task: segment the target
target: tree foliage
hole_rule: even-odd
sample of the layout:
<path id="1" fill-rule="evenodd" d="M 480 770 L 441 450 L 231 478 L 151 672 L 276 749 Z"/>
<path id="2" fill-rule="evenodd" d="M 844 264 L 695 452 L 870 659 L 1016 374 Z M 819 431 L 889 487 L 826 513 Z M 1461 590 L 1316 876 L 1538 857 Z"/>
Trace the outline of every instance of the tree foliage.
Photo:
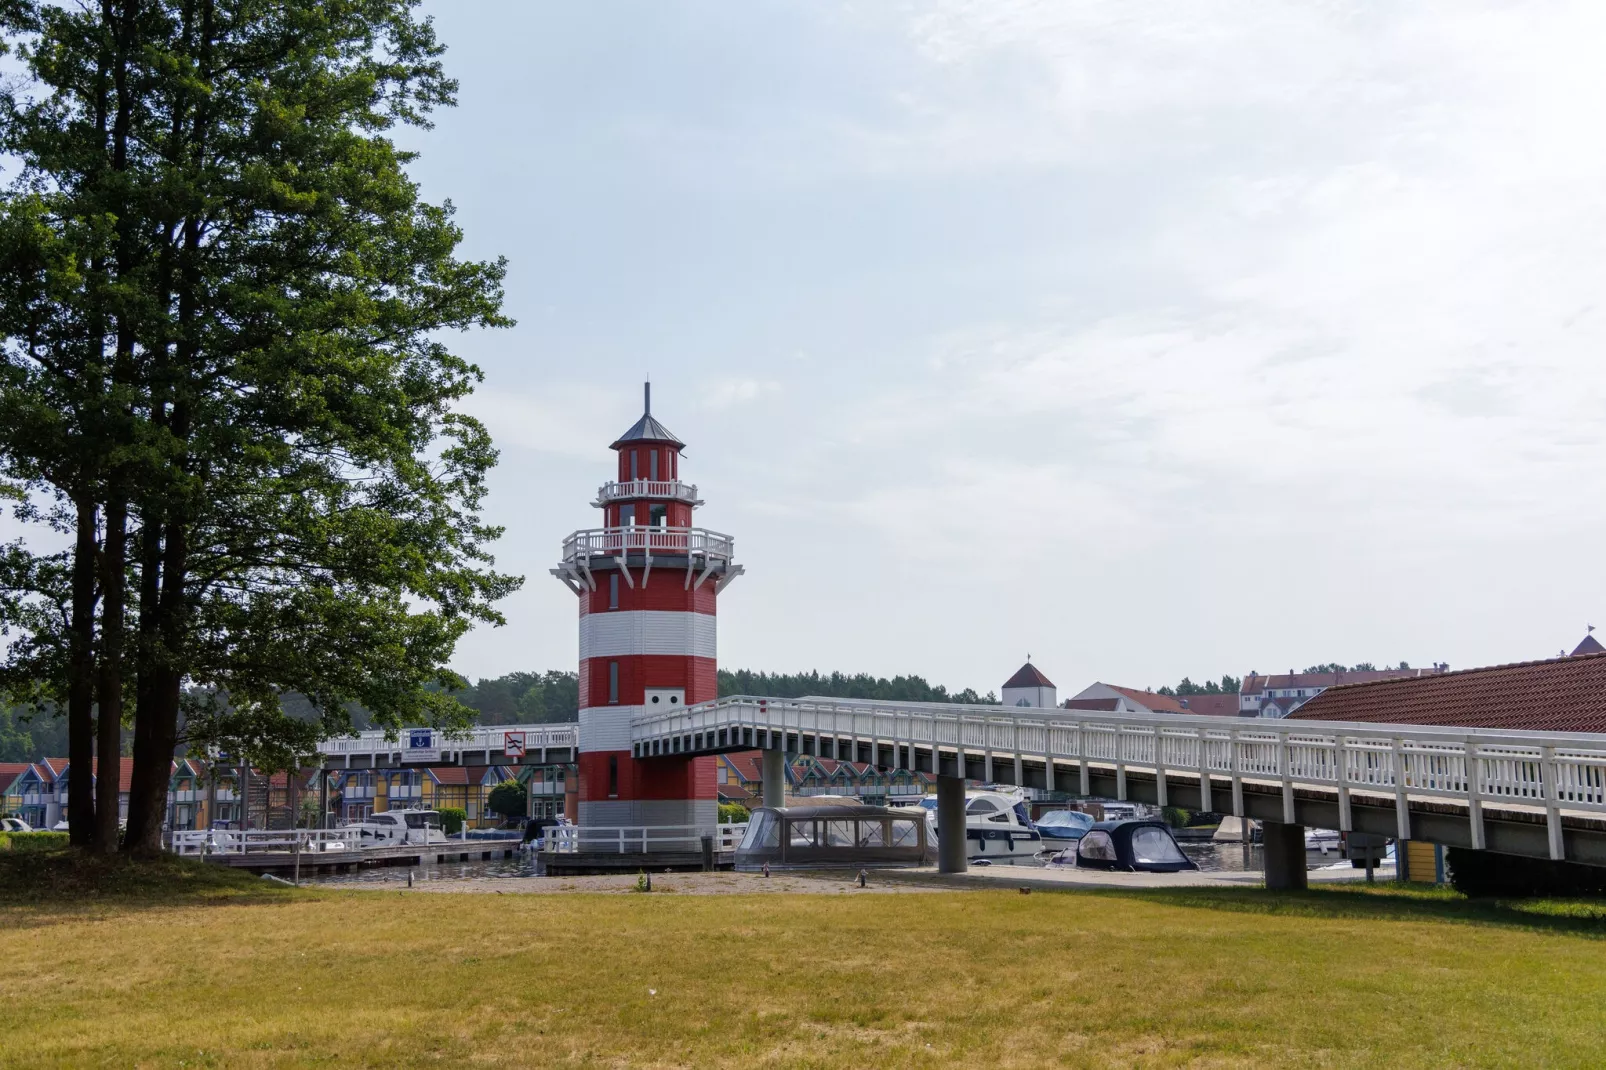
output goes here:
<path id="1" fill-rule="evenodd" d="M 866 673 L 846 674 L 837 671 L 823 676 L 818 670 L 794 674 L 718 670 L 718 691 L 720 696 L 745 694 L 784 698 L 809 696 L 919 702 L 947 702 L 971 704 L 995 704 L 998 700 L 993 691 L 981 696 L 972 688 L 950 693 L 943 685 L 932 685 L 919 676 L 876 677 Z"/>
<path id="2" fill-rule="evenodd" d="M 487 801 L 487 809 L 508 819 L 523 817 L 528 811 L 528 798 L 526 786 L 512 779 L 501 782 L 492 788 Z"/>
<path id="3" fill-rule="evenodd" d="M 73 538 L 72 550 L 24 557 L 0 604 L 19 639 L 8 648 L 7 681 L 66 707 L 75 763 L 86 756 L 90 699 L 99 706 L 98 748 L 115 747 L 121 720 L 132 720 L 135 770 L 127 833 L 132 847 L 155 849 L 181 717 L 191 749 L 218 747 L 265 766 L 294 761 L 321 735 L 346 729 L 355 704 L 381 724 L 464 724 L 471 714 L 451 696 L 464 682 L 445 667 L 456 643 L 472 624 L 501 622 L 492 605 L 518 582 L 493 570 L 480 508 L 495 452 L 483 427 L 457 410 L 480 374 L 446 346 L 442 331 L 507 325 L 500 311 L 503 264 L 462 261 L 450 205 L 424 202 L 390 133 L 454 101 L 440 46 L 413 0 L 107 0 L 89 7 L 11 0 L 0 6 L 0 28 L 28 76 L 0 93 L 0 149 L 21 164 L 0 201 L 0 478 L 21 494 L 18 518 Z M 299 693 L 318 714 L 312 728 L 283 712 L 283 694 Z"/>

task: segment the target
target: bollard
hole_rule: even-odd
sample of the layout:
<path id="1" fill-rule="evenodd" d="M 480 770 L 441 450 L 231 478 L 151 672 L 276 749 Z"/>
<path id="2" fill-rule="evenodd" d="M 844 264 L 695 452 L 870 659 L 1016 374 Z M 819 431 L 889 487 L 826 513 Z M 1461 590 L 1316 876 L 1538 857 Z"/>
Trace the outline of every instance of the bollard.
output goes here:
<path id="1" fill-rule="evenodd" d="M 414 877 L 413 870 L 410 868 L 407 875 L 407 884 L 408 888 L 412 888 L 414 885 Z"/>

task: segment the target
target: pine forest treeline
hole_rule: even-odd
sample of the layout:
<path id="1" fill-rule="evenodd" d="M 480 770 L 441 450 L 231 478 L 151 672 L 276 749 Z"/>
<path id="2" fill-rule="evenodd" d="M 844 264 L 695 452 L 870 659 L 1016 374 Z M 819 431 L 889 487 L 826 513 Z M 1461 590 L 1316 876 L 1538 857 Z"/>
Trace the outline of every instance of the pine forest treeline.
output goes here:
<path id="1" fill-rule="evenodd" d="M 495 572 L 480 508 L 495 452 L 482 426 L 459 411 L 480 376 L 447 345 L 452 331 L 502 326 L 502 263 L 461 260 L 450 205 L 424 202 L 391 135 L 454 103 L 441 45 L 412 0 L 0 0 L 0 169 L 0 491 L 31 535 L 0 548 L 0 686 L 14 706 L 63 711 L 74 769 L 131 741 L 134 767 L 126 832 L 118 838 L 117 776 L 70 778 L 71 841 L 98 851 L 159 849 L 170 756 L 179 748 L 220 747 L 263 768 L 287 768 L 363 707 L 380 723 L 466 724 L 473 714 L 450 696 L 465 683 L 446 668 L 457 641 L 471 625 L 500 623 L 494 604 L 520 581 Z M 300 694 L 313 717 L 287 716 L 281 695 Z"/>

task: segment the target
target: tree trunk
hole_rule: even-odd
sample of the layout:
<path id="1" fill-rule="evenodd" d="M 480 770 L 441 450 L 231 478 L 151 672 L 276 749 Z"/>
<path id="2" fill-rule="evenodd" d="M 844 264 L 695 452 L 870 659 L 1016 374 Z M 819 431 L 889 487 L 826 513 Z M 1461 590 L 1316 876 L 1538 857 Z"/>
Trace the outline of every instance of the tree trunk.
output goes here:
<path id="1" fill-rule="evenodd" d="M 157 642 L 152 663 L 141 670 L 150 672 L 150 689 L 141 693 L 142 706 L 138 712 L 140 732 L 136 732 L 134 764 L 125 847 L 130 853 L 153 854 L 161 850 L 161 832 L 173 756 L 177 742 L 182 676 L 174 667 L 180 660 L 187 614 L 184 578 L 187 568 L 187 529 L 181 521 L 167 523 L 163 541 Z"/>
<path id="2" fill-rule="evenodd" d="M 127 502 L 120 490 L 114 490 L 106 507 L 105 536 L 102 557 L 101 641 L 98 696 L 99 718 L 97 737 L 98 765 L 96 787 L 96 847 L 103 853 L 115 853 L 119 842 L 119 809 L 123 699 L 123 636 L 125 624 L 126 550 Z"/>
<path id="3" fill-rule="evenodd" d="M 96 825 L 93 782 L 90 773 L 93 763 L 94 739 L 94 654 L 93 641 L 96 598 L 95 575 L 97 506 L 85 496 L 77 500 L 76 537 L 72 570 L 72 611 L 68 679 L 69 839 L 76 846 L 89 846 L 94 839 Z"/>

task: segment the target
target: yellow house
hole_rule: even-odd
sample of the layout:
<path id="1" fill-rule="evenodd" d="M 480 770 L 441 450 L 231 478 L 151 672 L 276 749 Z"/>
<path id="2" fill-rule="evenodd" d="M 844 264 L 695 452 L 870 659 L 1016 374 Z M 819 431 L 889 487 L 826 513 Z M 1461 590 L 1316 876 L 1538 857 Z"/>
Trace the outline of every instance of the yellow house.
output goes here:
<path id="1" fill-rule="evenodd" d="M 455 808 L 464 810 L 469 827 L 491 827 L 501 823 L 501 816 L 489 812 L 487 806 L 491 790 L 505 780 L 515 779 L 515 770 L 500 766 L 477 767 L 449 766 L 436 766 L 424 770 L 423 784 L 423 806 L 432 809 Z"/>

